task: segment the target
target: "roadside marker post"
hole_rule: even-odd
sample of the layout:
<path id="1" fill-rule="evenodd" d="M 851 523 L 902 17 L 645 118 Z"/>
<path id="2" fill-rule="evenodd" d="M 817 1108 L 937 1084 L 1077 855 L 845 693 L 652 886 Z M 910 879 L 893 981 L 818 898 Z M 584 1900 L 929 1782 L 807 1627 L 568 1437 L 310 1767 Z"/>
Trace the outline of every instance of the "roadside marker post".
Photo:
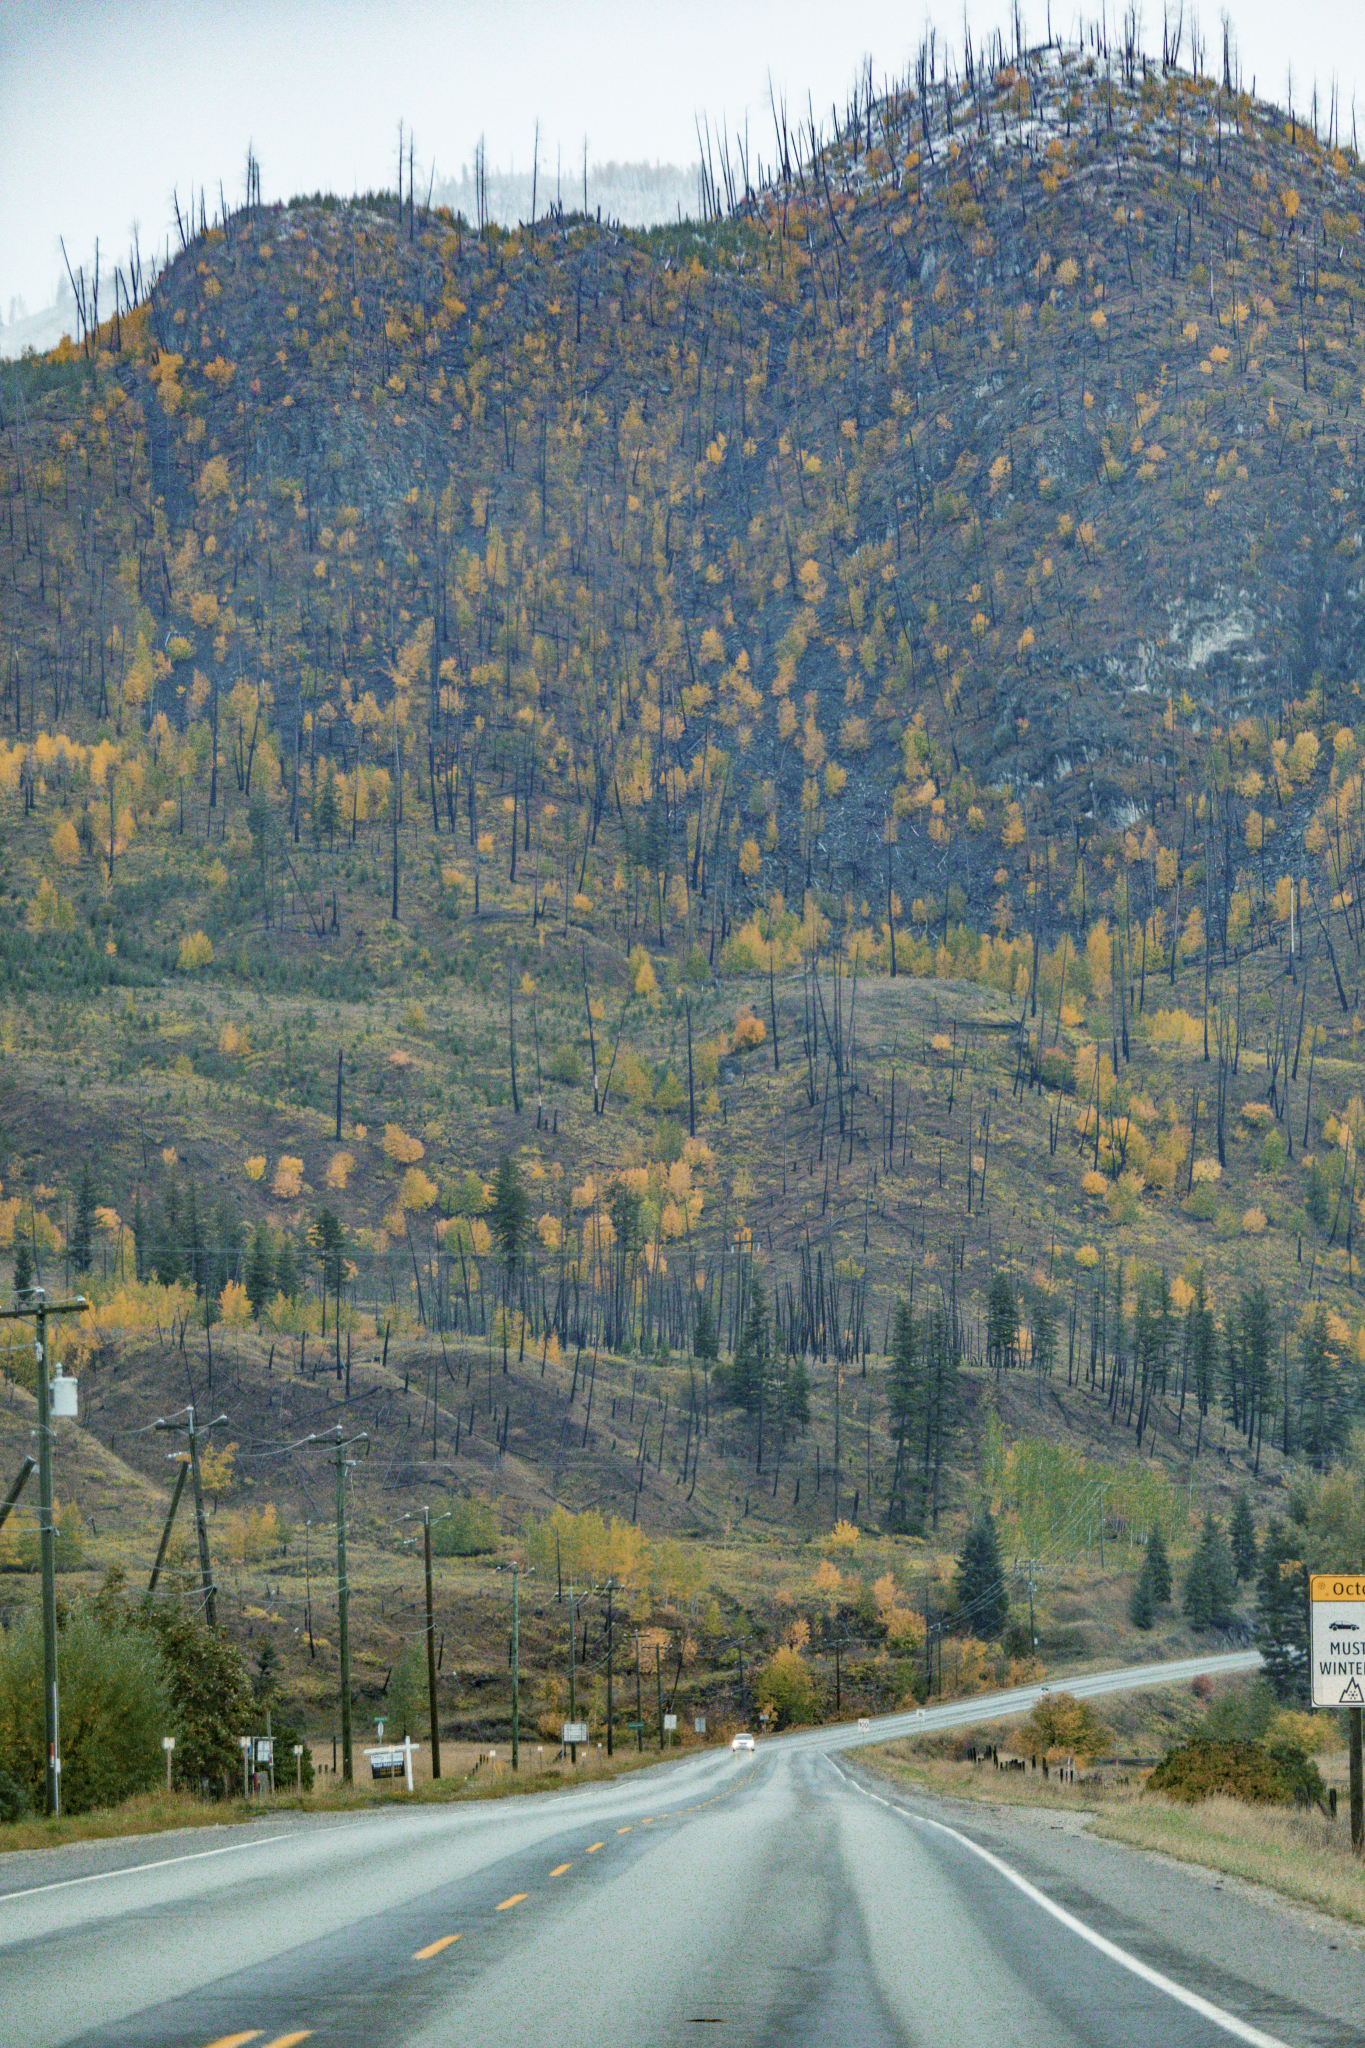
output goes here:
<path id="1" fill-rule="evenodd" d="M 1365 1711 L 1365 1574 L 1313 1574 L 1310 1579 L 1310 1617 L 1311 1699 L 1314 1707 L 1347 1708 L 1349 1720 L 1351 1840 L 1356 1855 L 1365 1853 L 1365 1762 L 1363 1734 Z"/>

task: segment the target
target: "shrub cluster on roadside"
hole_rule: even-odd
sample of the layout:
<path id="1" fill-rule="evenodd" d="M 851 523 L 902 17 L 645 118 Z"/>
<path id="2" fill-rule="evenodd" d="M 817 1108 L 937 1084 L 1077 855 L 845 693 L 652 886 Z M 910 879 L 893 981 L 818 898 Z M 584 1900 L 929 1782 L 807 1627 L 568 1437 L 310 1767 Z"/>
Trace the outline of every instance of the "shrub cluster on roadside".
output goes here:
<path id="1" fill-rule="evenodd" d="M 234 1783 L 240 1764 L 238 1736 L 254 1724 L 252 1693 L 237 1647 L 176 1602 L 132 1604 L 123 1591 L 123 1573 L 115 1568 L 94 1599 L 65 1606 L 58 1615 L 63 1811 L 74 1814 L 113 1805 L 157 1786 L 164 1771 L 163 1736 L 174 1735 L 173 1780 L 176 1786 L 218 1794 Z M 45 1790 L 42 1629 L 37 1611 L 29 1611 L 0 1637 L 0 1820 L 14 1820 L 43 1805 Z"/>
<path id="2" fill-rule="evenodd" d="M 1171 1750 L 1148 1778 L 1146 1789 L 1188 1804 L 1219 1795 L 1257 1804 L 1326 1806 L 1326 1788 L 1316 1764 L 1294 1743 L 1269 1744 L 1247 1739 L 1210 1740 L 1200 1737 Z"/>

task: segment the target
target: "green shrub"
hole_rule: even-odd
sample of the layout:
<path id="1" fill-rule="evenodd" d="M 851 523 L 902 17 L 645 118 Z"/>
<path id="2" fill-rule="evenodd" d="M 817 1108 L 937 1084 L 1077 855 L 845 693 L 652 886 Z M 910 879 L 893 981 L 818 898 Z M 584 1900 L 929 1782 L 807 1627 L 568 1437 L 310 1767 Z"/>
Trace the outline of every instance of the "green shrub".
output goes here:
<path id="1" fill-rule="evenodd" d="M 1263 1741 L 1278 1705 L 1274 1689 L 1264 1677 L 1258 1677 L 1251 1684 L 1237 1683 L 1220 1688 L 1208 1705 L 1203 1732 L 1211 1741 Z"/>
<path id="2" fill-rule="evenodd" d="M 459 1180 L 448 1181 L 442 1188 L 442 1202 L 448 1213 L 453 1215 L 474 1216 L 482 1215 L 487 1207 L 484 1184 L 480 1176 L 472 1170 L 467 1170 Z"/>
<path id="3" fill-rule="evenodd" d="M 1040 1076 L 1045 1087 L 1074 1094 L 1075 1082 L 1073 1062 L 1070 1056 L 1059 1047 L 1045 1049 L 1040 1064 Z"/>
<path id="4" fill-rule="evenodd" d="M 1284 1139 L 1280 1133 L 1273 1131 L 1267 1134 L 1261 1149 L 1259 1164 L 1261 1173 L 1277 1174 L 1285 1163 L 1286 1151 Z"/>
<path id="5" fill-rule="evenodd" d="M 159 1605 L 146 1600 L 136 1613 L 138 1629 L 160 1646 L 169 1688 L 173 1727 L 177 1740 L 174 1761 L 174 1782 L 195 1791 L 207 1788 L 216 1794 L 239 1783 L 241 1763 L 238 1736 L 257 1727 L 257 1716 L 246 1666 L 236 1646 L 174 1601 Z"/>
<path id="6" fill-rule="evenodd" d="M 1319 1229 L 1325 1229 L 1332 1218 L 1335 1191 L 1334 1180 L 1339 1181 L 1339 1175 L 1333 1176 L 1320 1160 L 1314 1159 L 1308 1170 L 1305 1197 L 1305 1207 L 1310 1218 Z"/>
<path id="7" fill-rule="evenodd" d="M 83 1535 L 79 1512 L 74 1503 L 69 1502 L 57 1510 L 55 1521 L 54 1569 L 60 1573 L 78 1570 L 83 1560 Z M 21 1568 L 28 1571 L 41 1570 L 41 1537 L 37 1528 L 23 1532 L 19 1539 L 18 1552 Z"/>
<path id="8" fill-rule="evenodd" d="M 392 1668 L 383 1702 L 386 1738 L 398 1742 L 408 1735 L 415 1740 L 427 1739 L 429 1731 L 429 1696 L 425 1646 L 423 1642 L 410 1644 Z"/>
<path id="9" fill-rule="evenodd" d="M 1183 1211 L 1195 1221 L 1212 1221 L 1217 1212 L 1217 1198 L 1213 1186 L 1207 1182 L 1201 1182 L 1182 1203 Z"/>
<path id="10" fill-rule="evenodd" d="M 274 1713 L 272 1717 L 272 1732 L 275 1745 L 275 1782 L 277 1790 L 283 1792 L 294 1791 L 300 1782 L 303 1792 L 311 1791 L 314 1783 L 314 1769 L 311 1750 L 290 1715 Z M 297 1770 L 293 1751 L 296 1744 L 302 1747 L 303 1753 Z"/>
<path id="11" fill-rule="evenodd" d="M 452 1499 L 448 1518 L 432 1524 L 432 1547 L 435 1554 L 443 1556 L 471 1556 L 496 1551 L 501 1533 L 496 1517 L 489 1504 L 477 1499 Z"/>
<path id="12" fill-rule="evenodd" d="M 814 1687 L 810 1670 L 797 1650 L 785 1647 L 778 1650 L 761 1673 L 756 1690 L 758 1705 L 768 1709 L 777 1728 L 812 1719 L 814 1707 Z"/>
<path id="13" fill-rule="evenodd" d="M 68 1611 L 58 1639 L 63 1809 L 71 1814 L 114 1804 L 154 1785 L 163 1766 L 161 1739 L 174 1726 L 165 1670 L 155 1644 L 143 1630 L 108 1627 L 93 1609 L 82 1604 Z M 39 1615 L 31 1611 L 0 1641 L 0 1768 L 37 1805 L 43 1802 L 45 1787 L 42 1630 Z"/>
<path id="14" fill-rule="evenodd" d="M 567 1044 L 552 1048 L 546 1066 L 546 1072 L 549 1078 L 563 1085 L 576 1086 L 581 1083 L 583 1076 L 583 1060 L 577 1048 Z"/>
<path id="15" fill-rule="evenodd" d="M 25 1785 L 0 1768 L 0 1823 L 11 1824 L 27 1816 L 32 1810 L 32 1801 Z"/>
<path id="16" fill-rule="evenodd" d="M 1325 1805 L 1326 1789 L 1316 1765 L 1294 1744 L 1277 1744 L 1268 1748 L 1264 1743 L 1240 1739 L 1213 1741 L 1201 1736 L 1170 1751 L 1148 1778 L 1146 1789 L 1188 1803 L 1219 1795 L 1259 1804 Z"/>

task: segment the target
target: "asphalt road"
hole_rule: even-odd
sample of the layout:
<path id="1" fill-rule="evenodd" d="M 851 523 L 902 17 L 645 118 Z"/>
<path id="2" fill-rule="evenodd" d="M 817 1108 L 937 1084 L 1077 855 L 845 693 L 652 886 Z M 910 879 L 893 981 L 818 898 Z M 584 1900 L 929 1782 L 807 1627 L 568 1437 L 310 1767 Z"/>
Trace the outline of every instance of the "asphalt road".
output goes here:
<path id="1" fill-rule="evenodd" d="M 858 1771 L 856 1745 L 1028 1706 L 1035 1689 L 762 1743 L 753 1757 L 708 1750 L 605 1785 L 455 1808 L 400 1807 L 335 1820 L 304 1817 L 0 1857 L 0 2044 L 128 2048 L 446 2048 L 497 2041 L 653 2048 L 697 2041 L 700 2026 L 735 2044 L 981 2047 L 1192 2048 L 1233 2040 L 1365 2048 L 1365 1949 L 1342 1929 L 1199 1871 L 1139 1855 L 1041 1815 L 900 1798 Z M 1245 1656 L 1130 1669 L 1067 1682 L 1071 1691 L 1106 1692 L 1256 1663 Z"/>

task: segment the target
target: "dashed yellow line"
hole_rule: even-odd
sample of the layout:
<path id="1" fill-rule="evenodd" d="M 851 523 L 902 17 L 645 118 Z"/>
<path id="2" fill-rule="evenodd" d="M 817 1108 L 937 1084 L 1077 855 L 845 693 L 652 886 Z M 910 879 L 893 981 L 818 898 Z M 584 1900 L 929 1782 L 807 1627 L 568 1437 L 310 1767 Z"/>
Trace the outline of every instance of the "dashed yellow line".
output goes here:
<path id="1" fill-rule="evenodd" d="M 605 1846 L 604 1841 L 598 1841 L 588 1846 L 585 1853 L 590 1854 L 595 1853 Z"/>
<path id="2" fill-rule="evenodd" d="M 263 2032 L 259 2029 L 250 2029 L 221 2037 L 207 2045 L 207 2048 L 244 2048 L 244 2044 L 258 2040 Z"/>
<path id="3" fill-rule="evenodd" d="M 524 1901 L 529 1895 L 525 1892 L 518 1892 L 499 1903 L 495 1910 L 502 1912 L 507 1910 Z"/>
<path id="4" fill-rule="evenodd" d="M 423 1961 L 431 1959 L 459 1940 L 462 1936 L 457 1932 L 441 1937 L 415 1952 L 412 1960 Z"/>
<path id="5" fill-rule="evenodd" d="M 550 1873 L 551 1877 L 557 1877 L 566 1873 L 572 1866 L 571 1862 L 564 1862 L 552 1869 Z"/>
<path id="6" fill-rule="evenodd" d="M 632 1831 L 632 1825 L 625 1825 L 617 1829 L 617 1834 L 622 1835 Z"/>
<path id="7" fill-rule="evenodd" d="M 306 2029 L 279 2036 L 265 2045 L 265 2048 L 298 2048 L 298 2044 L 310 2038 L 313 2030 Z"/>

